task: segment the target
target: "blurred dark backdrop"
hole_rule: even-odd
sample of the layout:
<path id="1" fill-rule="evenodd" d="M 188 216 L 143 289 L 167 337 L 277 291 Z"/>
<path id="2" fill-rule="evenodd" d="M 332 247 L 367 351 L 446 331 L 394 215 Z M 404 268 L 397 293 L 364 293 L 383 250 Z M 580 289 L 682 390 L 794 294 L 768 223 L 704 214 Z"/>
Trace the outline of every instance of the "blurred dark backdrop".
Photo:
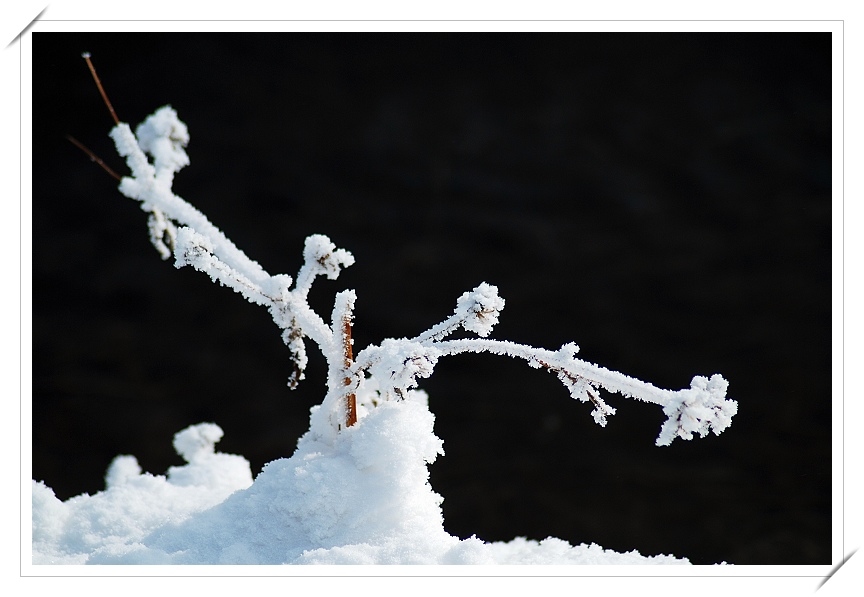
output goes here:
<path id="1" fill-rule="evenodd" d="M 451 534 L 490 541 L 553 536 L 648 555 L 670 553 L 697 563 L 826 564 L 831 562 L 831 37 L 823 34 L 33 34 L 34 165 L 33 236 L 33 479 L 44 480 L 62 498 L 102 489 L 104 471 L 115 454 L 132 454 L 153 474 L 183 462 L 170 446 L 173 434 L 190 424 L 212 420 L 226 431 L 220 450 L 247 456 L 256 474 L 267 461 L 290 455 L 325 387 L 323 359 L 311 345 L 308 378 L 293 394 L 285 386 L 291 362 L 268 313 L 196 272 L 161 261 L 147 239 L 146 214 L 116 191 L 116 183 L 63 137 L 70 133 L 121 173 L 126 171 L 106 134 L 113 125 L 80 54 L 89 51 L 120 118 L 134 126 L 158 107 L 170 103 L 189 126 L 191 166 L 176 177 L 175 191 L 198 207 L 244 251 L 272 273 L 297 273 L 305 236 L 322 232 L 353 253 L 357 261 L 338 281 L 318 280 L 311 300 L 326 317 L 337 289 L 357 289 L 356 346 L 417 334 L 452 313 L 457 296 L 484 281 L 497 285 L 507 304 L 492 336 L 552 349 L 575 340 L 583 358 L 669 389 L 686 388 L 694 374 L 724 374 L 740 412 L 724 434 L 658 448 L 653 443 L 664 417 L 661 408 L 606 394 L 618 412 L 604 430 L 591 421 L 590 406 L 573 401 L 554 376 L 499 356 L 460 356 L 442 360 L 432 378 L 423 381 L 447 455 L 430 467 L 432 487 L 444 497 L 445 526 Z"/>

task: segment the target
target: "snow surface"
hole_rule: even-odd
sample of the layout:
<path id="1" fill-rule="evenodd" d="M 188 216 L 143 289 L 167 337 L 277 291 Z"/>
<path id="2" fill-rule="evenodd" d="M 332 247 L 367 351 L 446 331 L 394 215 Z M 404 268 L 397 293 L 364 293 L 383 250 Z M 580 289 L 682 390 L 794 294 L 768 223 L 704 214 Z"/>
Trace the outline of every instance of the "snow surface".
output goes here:
<path id="1" fill-rule="evenodd" d="M 688 560 L 665 556 L 645 557 L 636 552 L 616 553 L 593 544 L 574 546 L 553 537 L 538 542 L 519 537 L 509 542 L 486 543 L 475 537 L 462 540 L 444 531 L 441 498 L 429 485 L 427 465 L 443 454 L 442 441 L 433 433 L 433 419 L 424 392 L 410 391 L 405 400 L 385 402 L 366 412 L 356 425 L 343 430 L 333 444 L 308 433 L 301 438 L 293 456 L 268 463 L 253 482 L 246 459 L 213 451 L 223 432 L 214 423 L 197 424 L 178 433 L 173 444 L 188 464 L 170 468 L 165 477 L 142 473 L 133 456 L 117 456 L 106 473 L 106 489 L 92 496 L 85 494 L 61 502 L 45 484 L 33 481 L 33 564 L 689 564 Z"/>

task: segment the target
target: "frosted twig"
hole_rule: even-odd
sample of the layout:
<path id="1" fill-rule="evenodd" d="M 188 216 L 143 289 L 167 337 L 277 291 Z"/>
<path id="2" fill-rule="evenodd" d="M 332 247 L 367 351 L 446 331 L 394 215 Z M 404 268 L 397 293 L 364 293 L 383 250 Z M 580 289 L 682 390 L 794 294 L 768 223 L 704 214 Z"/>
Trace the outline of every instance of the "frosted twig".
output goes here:
<path id="1" fill-rule="evenodd" d="M 307 360 L 303 338 L 308 337 L 317 343 L 325 354 L 331 354 L 335 333 L 308 304 L 306 299 L 314 278 L 320 275 L 335 279 L 343 268 L 351 265 L 355 259 L 349 252 L 338 248 L 324 235 L 314 235 L 306 239 L 304 263 L 298 274 L 298 285 L 291 291 L 292 278 L 285 275 L 270 276 L 257 262 L 250 259 L 199 211 L 171 191 L 174 173 L 189 163 L 184 147 L 189 139 L 187 128 L 170 107 L 163 107 L 145 120 L 134 135 L 127 123 L 120 123 L 110 132 L 119 153 L 126 159 L 132 175 L 121 179 L 120 192 L 141 202 L 141 208 L 150 213 L 149 224 L 151 241 L 164 259 L 173 254 L 177 268 L 188 264 L 209 275 L 213 280 L 231 288 L 250 301 L 267 307 L 282 332 L 282 339 L 291 350 L 294 369 L 287 384 L 293 388 L 303 377 Z M 341 371 L 347 368 L 341 358 L 337 360 L 327 359 L 331 370 Z M 146 154 L 153 157 L 152 164 Z"/>
<path id="2" fill-rule="evenodd" d="M 498 321 L 498 314 L 503 309 L 505 301 L 497 295 L 497 287 L 483 283 L 472 291 L 463 293 L 457 301 L 457 306 L 453 315 L 413 339 L 415 341 L 423 343 L 442 339 L 462 326 L 466 331 L 472 331 L 483 337 L 487 336 Z"/>
<path id="3" fill-rule="evenodd" d="M 699 376 L 693 378 L 690 388 L 676 391 L 664 390 L 629 376 L 574 358 L 576 345 L 568 344 L 556 352 L 522 345 L 507 341 L 479 339 L 465 339 L 435 343 L 435 348 L 443 355 L 471 352 L 485 352 L 524 359 L 532 366 L 545 368 L 556 373 L 570 390 L 573 397 L 585 401 L 589 400 L 595 405 L 594 418 L 600 425 L 605 425 L 607 415 L 615 414 L 615 410 L 605 404 L 596 393 L 593 386 L 600 386 L 611 392 L 662 406 L 668 418 L 657 440 L 657 445 L 668 445 L 676 436 L 691 440 L 694 430 L 704 437 L 711 429 L 717 435 L 731 424 L 731 418 L 737 411 L 737 402 L 724 399 L 728 383 L 721 376 L 716 374 L 709 379 Z"/>
<path id="4" fill-rule="evenodd" d="M 383 398 L 401 397 L 409 389 L 416 386 L 418 377 L 429 377 L 440 357 L 466 353 L 488 353 L 523 359 L 532 367 L 545 369 L 556 374 L 574 398 L 594 404 L 592 416 L 602 427 L 616 410 L 605 403 L 599 395 L 598 388 L 662 406 L 668 417 L 657 440 L 657 445 L 667 445 L 676 437 L 690 439 L 694 431 L 704 436 L 710 429 L 718 434 L 728 426 L 737 409 L 737 402 L 724 399 L 727 383 L 719 374 L 709 378 L 695 376 L 689 389 L 676 391 L 664 390 L 634 378 L 576 358 L 579 347 L 573 343 L 564 344 L 557 352 L 507 341 L 482 338 L 450 340 L 443 339 L 461 326 L 482 336 L 488 336 L 505 302 L 498 296 L 496 287 L 483 283 L 472 291 L 464 293 L 458 300 L 454 314 L 411 340 L 386 340 L 379 346 L 370 346 L 357 356 L 354 369 L 359 373 L 366 371 L 378 381 Z"/>

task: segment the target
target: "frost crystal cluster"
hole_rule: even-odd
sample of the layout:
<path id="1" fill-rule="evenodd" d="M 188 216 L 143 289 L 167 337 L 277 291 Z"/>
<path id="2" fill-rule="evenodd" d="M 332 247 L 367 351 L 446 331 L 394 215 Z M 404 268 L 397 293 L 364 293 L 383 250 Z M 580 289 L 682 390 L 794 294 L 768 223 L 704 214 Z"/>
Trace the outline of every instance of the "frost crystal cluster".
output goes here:
<path id="1" fill-rule="evenodd" d="M 429 486 L 427 465 L 444 453 L 441 440 L 435 436 L 425 393 L 417 388 L 418 379 L 429 377 L 441 357 L 471 352 L 486 352 L 520 359 L 557 375 L 574 399 L 593 403 L 592 417 L 602 426 L 615 411 L 600 397 L 599 388 L 659 405 L 667 416 L 656 442 L 659 446 L 728 428 L 738 404 L 725 398 L 727 383 L 720 375 L 694 378 L 689 389 L 669 391 L 576 358 L 579 347 L 571 343 L 552 351 L 489 338 L 505 304 L 494 286 L 484 283 L 458 297 L 453 314 L 414 338 L 386 339 L 355 354 L 351 334 L 355 291 L 337 293 L 328 323 L 306 301 L 316 276 L 337 279 L 342 269 L 355 263 L 352 255 L 320 234 L 306 238 L 303 263 L 296 277 L 270 274 L 249 258 L 200 212 L 172 192 L 173 175 L 190 161 L 184 149 L 189 140 L 188 129 L 171 107 L 162 107 L 133 132 L 127 124 L 119 123 L 110 134 L 132 173 L 120 182 L 120 191 L 149 213 L 150 239 L 164 259 L 174 258 L 175 267 L 191 266 L 269 310 L 291 354 L 293 369 L 287 384 L 293 388 L 304 378 L 307 339 L 318 345 L 328 363 L 327 391 L 322 403 L 312 409 L 309 429 L 290 458 L 269 462 L 253 482 L 246 459 L 214 451 L 223 431 L 211 422 L 193 426 L 175 435 L 174 446 L 188 464 L 169 469 L 165 477 L 143 473 L 133 456 L 118 456 L 107 470 L 105 491 L 60 502 L 44 483 L 33 483 L 33 563 L 267 564 L 340 563 L 597 564 L 601 563 L 644 564 L 689 563 L 671 556 L 645 557 L 636 552 L 620 554 L 592 545 L 573 546 L 554 537 L 538 542 L 519 538 L 507 543 L 486 543 L 474 537 L 462 541 L 444 531 L 440 497 Z M 447 339 L 460 328 L 478 337 Z"/>

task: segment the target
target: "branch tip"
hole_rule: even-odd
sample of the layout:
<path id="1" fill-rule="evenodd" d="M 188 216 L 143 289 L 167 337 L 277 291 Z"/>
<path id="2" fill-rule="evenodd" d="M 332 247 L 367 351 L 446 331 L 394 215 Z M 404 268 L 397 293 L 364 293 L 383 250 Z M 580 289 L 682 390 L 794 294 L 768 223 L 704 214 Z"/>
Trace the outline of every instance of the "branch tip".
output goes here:
<path id="1" fill-rule="evenodd" d="M 94 67 L 91 60 L 91 56 L 89 52 L 82 53 L 82 57 L 85 61 L 93 77 L 99 91 L 114 121 L 115 125 L 119 125 L 120 123 L 111 103 L 108 98 Z"/>

